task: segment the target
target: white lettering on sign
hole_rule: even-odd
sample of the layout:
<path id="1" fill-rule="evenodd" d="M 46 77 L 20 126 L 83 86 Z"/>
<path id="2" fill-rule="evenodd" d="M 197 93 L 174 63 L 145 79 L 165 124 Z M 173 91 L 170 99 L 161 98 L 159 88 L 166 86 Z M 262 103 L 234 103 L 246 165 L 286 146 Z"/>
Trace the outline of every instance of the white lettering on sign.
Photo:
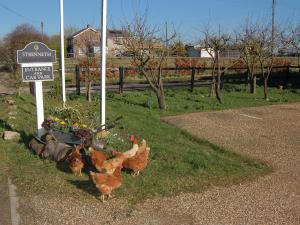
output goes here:
<path id="1" fill-rule="evenodd" d="M 34 81 L 39 81 L 44 80 L 42 81 L 52 80 L 54 79 L 53 72 L 53 67 L 51 66 L 36 66 L 32 67 L 22 67 L 22 73 L 23 81 L 27 82 Z"/>
<path id="2" fill-rule="evenodd" d="M 36 56 L 45 57 L 51 57 L 51 52 L 22 52 L 22 56 L 25 57 L 38 57 Z"/>

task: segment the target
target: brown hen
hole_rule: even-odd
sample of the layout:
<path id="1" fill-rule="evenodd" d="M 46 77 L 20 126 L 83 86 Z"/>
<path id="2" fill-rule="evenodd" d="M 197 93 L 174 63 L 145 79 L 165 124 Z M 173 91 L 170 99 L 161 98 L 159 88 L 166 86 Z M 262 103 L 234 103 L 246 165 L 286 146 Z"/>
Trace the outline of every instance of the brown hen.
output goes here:
<path id="1" fill-rule="evenodd" d="M 100 198 L 103 203 L 106 195 L 109 199 L 111 197 L 111 193 L 114 189 L 119 188 L 122 184 L 123 178 L 121 172 L 122 166 L 116 168 L 113 174 L 99 173 L 95 173 L 91 171 L 90 170 L 90 175 L 93 182 L 94 183 L 101 194 Z"/>
<path id="2" fill-rule="evenodd" d="M 77 145 L 75 148 L 75 149 L 68 157 L 69 166 L 73 173 L 76 175 L 82 176 L 82 170 L 84 166 L 84 165 L 80 151 L 82 149 L 82 145 Z"/>
<path id="3" fill-rule="evenodd" d="M 144 141 L 143 139 L 142 144 L 139 148 L 136 154 L 131 158 L 124 160 L 123 165 L 124 168 L 127 169 L 131 170 L 135 173 L 133 173 L 134 176 L 138 176 L 140 173 L 140 171 L 144 170 L 147 166 L 150 149 L 147 145 L 145 139 Z"/>
<path id="4" fill-rule="evenodd" d="M 91 162 L 96 168 L 99 171 L 101 171 L 103 163 L 103 162 L 107 160 L 107 156 L 103 153 L 99 151 L 97 151 L 92 147 L 90 147 L 89 150 L 90 154 Z"/>

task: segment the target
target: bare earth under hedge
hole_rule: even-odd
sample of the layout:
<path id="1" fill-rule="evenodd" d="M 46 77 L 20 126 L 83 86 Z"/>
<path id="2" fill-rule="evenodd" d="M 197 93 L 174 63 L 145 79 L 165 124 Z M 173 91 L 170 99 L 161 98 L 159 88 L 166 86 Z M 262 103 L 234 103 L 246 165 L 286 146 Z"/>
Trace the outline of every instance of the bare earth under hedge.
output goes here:
<path id="1" fill-rule="evenodd" d="M 150 200 L 138 205 L 133 209 L 129 208 L 121 199 L 114 199 L 104 205 L 97 200 L 80 200 L 64 199 L 63 201 L 59 198 L 44 199 L 38 196 L 23 196 L 21 204 L 21 216 L 24 224 L 131 224 L 175 225 L 196 224 L 214 225 L 221 224 L 235 224 L 239 225 L 246 224 L 261 225 L 288 224 L 295 225 L 300 223 L 300 103 L 294 104 L 270 106 L 221 111 L 217 112 L 198 113 L 164 118 L 164 120 L 210 141 L 242 154 L 265 161 L 274 168 L 274 172 L 269 175 L 242 184 L 225 187 L 212 187 L 200 194 L 182 194 L 176 197 Z"/>

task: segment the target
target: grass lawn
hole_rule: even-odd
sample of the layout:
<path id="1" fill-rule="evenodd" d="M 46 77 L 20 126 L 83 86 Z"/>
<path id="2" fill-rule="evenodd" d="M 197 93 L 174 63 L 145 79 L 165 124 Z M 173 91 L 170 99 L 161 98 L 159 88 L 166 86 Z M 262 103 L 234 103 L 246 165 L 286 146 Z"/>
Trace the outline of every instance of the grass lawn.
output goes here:
<path id="1" fill-rule="evenodd" d="M 198 88 L 192 93 L 185 89 L 166 89 L 166 98 L 168 107 L 165 112 L 160 112 L 157 108 L 156 98 L 151 91 L 138 92 L 128 92 L 121 95 L 109 93 L 107 97 L 107 115 L 109 120 L 123 115 L 123 121 L 111 131 L 112 136 L 106 141 L 112 146 L 120 150 L 130 149 L 129 134 L 135 134 L 139 139 L 143 138 L 147 140 L 151 148 L 149 167 L 140 176 L 135 178 L 124 172 L 124 184 L 116 192 L 117 197 L 126 197 L 131 203 L 157 196 L 169 196 L 184 192 L 199 192 L 212 185 L 227 185 L 242 182 L 270 172 L 271 168 L 263 163 L 236 154 L 193 136 L 186 132 L 170 126 L 160 120 L 160 116 L 177 114 L 189 112 L 213 110 L 299 101 L 300 95 L 299 90 L 284 90 L 270 89 L 271 100 L 267 102 L 262 99 L 262 89 L 258 87 L 258 93 L 254 96 L 246 93 L 244 86 L 226 86 L 223 93 L 224 101 L 223 105 L 218 104 L 215 99 L 208 98 L 208 88 Z M 0 176 L 4 174 L 10 175 L 21 190 L 28 191 L 44 195 L 48 197 L 52 195 L 58 195 L 82 197 L 86 198 L 98 195 L 98 191 L 89 179 L 87 173 L 82 177 L 76 177 L 71 173 L 65 163 L 58 164 L 42 160 L 30 152 L 26 146 L 35 131 L 35 113 L 34 97 L 25 94 L 20 98 L 13 98 L 16 102 L 17 107 L 9 105 L 3 98 L 0 102 L 0 133 L 9 128 L 21 133 L 21 141 L 8 141 L 0 140 Z M 99 97 L 95 94 L 91 103 L 86 102 L 84 96 L 70 95 L 67 105 L 79 109 L 86 121 L 99 121 Z M 46 117 L 51 111 L 55 106 L 60 106 L 60 101 L 46 96 L 44 100 Z M 13 119 L 8 112 L 17 112 Z"/>

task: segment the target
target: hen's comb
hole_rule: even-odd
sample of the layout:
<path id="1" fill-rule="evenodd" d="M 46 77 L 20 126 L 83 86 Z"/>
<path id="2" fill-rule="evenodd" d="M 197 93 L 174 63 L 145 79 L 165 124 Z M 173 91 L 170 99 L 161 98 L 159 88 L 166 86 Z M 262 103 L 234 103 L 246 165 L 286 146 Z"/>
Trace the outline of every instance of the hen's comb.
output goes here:
<path id="1" fill-rule="evenodd" d="M 135 141 L 135 136 L 133 135 L 130 136 L 130 141 L 133 142 Z"/>

